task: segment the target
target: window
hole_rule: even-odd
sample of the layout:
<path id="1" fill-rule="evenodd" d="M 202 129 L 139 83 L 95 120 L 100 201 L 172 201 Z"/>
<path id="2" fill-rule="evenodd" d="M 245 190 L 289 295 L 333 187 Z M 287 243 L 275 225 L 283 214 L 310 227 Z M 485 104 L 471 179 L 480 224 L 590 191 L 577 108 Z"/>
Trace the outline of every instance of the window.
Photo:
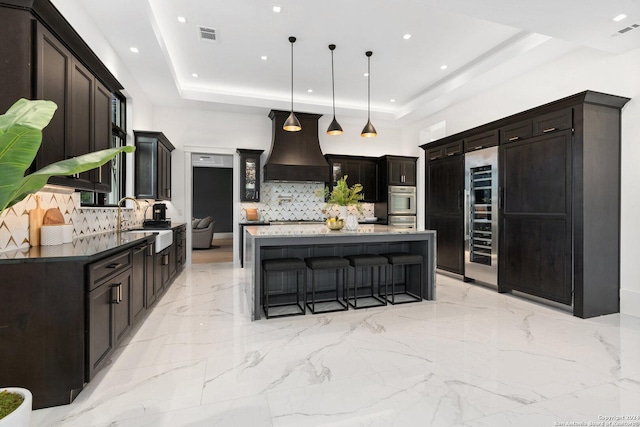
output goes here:
<path id="1" fill-rule="evenodd" d="M 81 192 L 81 202 L 83 206 L 115 206 L 118 202 L 125 194 L 125 184 L 126 172 L 125 155 L 122 153 L 112 159 L 111 178 L 111 192 L 106 194 L 90 192 Z M 126 98 L 119 93 L 115 93 L 112 99 L 112 148 L 122 147 L 126 145 Z"/>

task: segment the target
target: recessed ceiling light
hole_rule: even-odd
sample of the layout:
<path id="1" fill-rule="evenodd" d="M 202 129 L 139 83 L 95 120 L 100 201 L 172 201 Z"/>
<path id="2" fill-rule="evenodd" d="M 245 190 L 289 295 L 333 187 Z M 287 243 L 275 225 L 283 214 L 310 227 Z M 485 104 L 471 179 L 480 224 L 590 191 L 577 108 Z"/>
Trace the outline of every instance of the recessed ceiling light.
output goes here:
<path id="1" fill-rule="evenodd" d="M 613 18 L 614 23 L 615 22 L 619 22 L 627 18 L 627 15 L 625 14 L 620 14 Z"/>
<path id="2" fill-rule="evenodd" d="M 133 47 L 133 46 L 129 48 L 131 52 L 135 53 L 139 53 L 139 49 L 137 47 Z"/>
<path id="3" fill-rule="evenodd" d="M 274 5 L 272 9 L 272 11 L 276 13 L 280 13 L 281 11 L 281 7 L 276 5 Z"/>
<path id="4" fill-rule="evenodd" d="M 307 91 L 308 93 L 312 93 L 313 91 L 313 89 L 308 89 Z"/>
<path id="5" fill-rule="evenodd" d="M 365 72 L 363 75 L 364 77 L 368 77 L 369 75 L 370 74 Z"/>
<path id="6" fill-rule="evenodd" d="M 405 34 L 403 37 L 403 39 L 407 40 L 411 38 L 411 34 Z"/>
<path id="7" fill-rule="evenodd" d="M 192 73 L 192 77 L 197 78 L 199 77 L 199 74 L 197 73 Z"/>
<path id="8" fill-rule="evenodd" d="M 396 99 L 390 99 L 390 102 L 395 103 L 396 101 Z"/>
<path id="9" fill-rule="evenodd" d="M 442 70 L 446 70 L 448 67 L 447 65 L 443 65 L 439 68 Z"/>
<path id="10" fill-rule="evenodd" d="M 265 55 L 262 55 L 261 58 L 261 60 L 265 61 L 269 58 Z"/>
<path id="11" fill-rule="evenodd" d="M 180 23 L 185 23 L 187 22 L 186 18 L 182 16 L 178 16 L 177 19 Z"/>

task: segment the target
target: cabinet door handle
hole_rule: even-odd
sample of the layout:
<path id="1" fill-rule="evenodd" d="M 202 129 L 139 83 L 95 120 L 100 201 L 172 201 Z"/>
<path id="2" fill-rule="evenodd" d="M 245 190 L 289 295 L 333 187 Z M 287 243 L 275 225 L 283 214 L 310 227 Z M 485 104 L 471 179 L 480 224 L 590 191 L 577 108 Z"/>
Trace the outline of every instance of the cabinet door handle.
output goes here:
<path id="1" fill-rule="evenodd" d="M 111 264 L 108 264 L 106 268 L 112 269 L 116 269 L 122 266 L 122 264 L 120 263 L 115 263 Z"/>
<path id="2" fill-rule="evenodd" d="M 102 183 L 102 166 L 101 166 L 99 167 L 98 168 L 98 183 Z"/>
<path id="3" fill-rule="evenodd" d="M 515 141 L 521 138 L 518 136 L 514 136 L 508 139 L 510 141 Z"/>
<path id="4" fill-rule="evenodd" d="M 111 287 L 111 303 L 117 304 L 120 302 L 119 299 L 118 286 L 119 288 L 120 284 L 113 284 Z"/>
<path id="5" fill-rule="evenodd" d="M 122 284 L 119 284 L 118 287 L 118 291 L 119 301 L 118 301 L 119 303 L 122 302 L 123 298 L 122 288 Z"/>
<path id="6" fill-rule="evenodd" d="M 556 127 L 552 127 L 550 128 L 545 129 L 541 132 L 546 133 L 551 132 L 556 130 Z"/>

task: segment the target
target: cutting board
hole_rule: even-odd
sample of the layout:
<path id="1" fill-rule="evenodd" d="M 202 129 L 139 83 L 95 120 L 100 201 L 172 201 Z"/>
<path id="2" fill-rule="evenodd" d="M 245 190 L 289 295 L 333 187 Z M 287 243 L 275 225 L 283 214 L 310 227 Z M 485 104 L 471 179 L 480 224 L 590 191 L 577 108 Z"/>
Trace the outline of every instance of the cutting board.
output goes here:
<path id="1" fill-rule="evenodd" d="M 40 196 L 36 196 L 36 208 L 29 210 L 29 238 L 30 246 L 40 246 L 40 229 L 43 223 L 45 212 L 45 210 L 41 208 L 40 204 L 41 200 Z"/>
<path id="2" fill-rule="evenodd" d="M 51 208 L 45 211 L 43 220 L 42 225 L 60 225 L 65 223 L 64 218 L 59 208 Z"/>

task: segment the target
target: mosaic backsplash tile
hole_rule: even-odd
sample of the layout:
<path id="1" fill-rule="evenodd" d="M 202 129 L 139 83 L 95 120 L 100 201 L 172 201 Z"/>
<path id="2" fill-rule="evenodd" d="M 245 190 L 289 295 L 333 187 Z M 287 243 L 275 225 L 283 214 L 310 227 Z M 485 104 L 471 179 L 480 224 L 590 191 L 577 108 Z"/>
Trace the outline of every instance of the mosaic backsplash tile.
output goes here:
<path id="1" fill-rule="evenodd" d="M 325 202 L 323 196 L 315 195 L 325 187 L 322 183 L 280 182 L 262 182 L 261 187 L 261 203 L 243 203 L 242 208 L 257 208 L 260 221 L 321 221 L 328 217 L 338 215 L 338 208 L 334 206 L 328 206 Z M 348 213 L 356 215 L 360 219 L 374 216 L 374 203 L 361 203 L 362 212 L 358 211 L 356 207 L 349 207 Z M 241 209 L 240 216 L 240 221 L 246 221 L 246 209 Z"/>
<path id="2" fill-rule="evenodd" d="M 35 194 L 30 195 L 21 202 L 6 210 L 0 216 L 0 252 L 29 247 L 29 210 L 36 208 L 36 195 L 41 196 L 41 209 L 59 208 L 63 215 L 66 224 L 74 225 L 73 238 L 101 233 L 109 231 L 115 231 L 117 220 L 117 208 L 81 208 L 80 193 L 61 193 L 42 191 Z M 122 228 L 141 228 L 148 202 L 153 202 L 141 201 L 140 206 L 132 209 L 122 208 Z"/>

